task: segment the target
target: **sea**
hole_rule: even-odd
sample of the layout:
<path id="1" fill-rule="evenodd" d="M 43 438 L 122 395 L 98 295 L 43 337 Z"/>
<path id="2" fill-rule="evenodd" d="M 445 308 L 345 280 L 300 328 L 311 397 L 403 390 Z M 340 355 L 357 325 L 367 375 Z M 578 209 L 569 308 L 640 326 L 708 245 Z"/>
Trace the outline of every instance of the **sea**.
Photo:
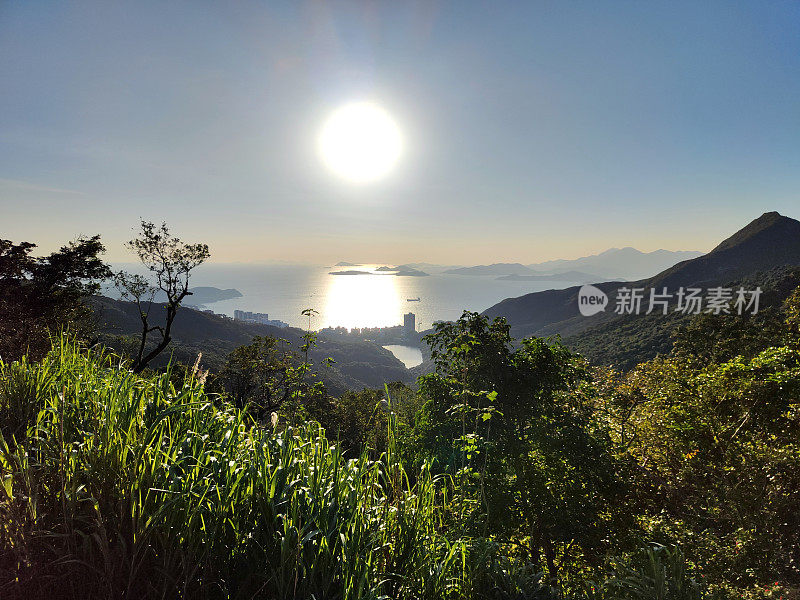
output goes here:
<path id="1" fill-rule="evenodd" d="M 212 264 L 201 265 L 192 273 L 191 286 L 211 286 L 224 289 L 234 288 L 242 292 L 242 297 L 208 304 L 204 307 L 231 317 L 236 309 L 269 314 L 270 319 L 283 321 L 292 326 L 317 330 L 326 327 L 362 328 L 395 326 L 403 323 L 403 314 L 414 313 L 417 330 L 422 331 L 430 328 L 436 320 L 456 320 L 464 310 L 480 312 L 504 299 L 542 290 L 569 287 L 580 283 L 560 281 L 517 281 L 499 280 L 493 276 L 475 276 L 440 273 L 433 273 L 427 276 L 397 276 L 390 273 L 374 271 L 381 265 L 362 265 L 345 267 L 301 265 Z M 331 271 L 365 270 L 370 274 L 348 275 L 330 275 Z M 300 313 L 309 308 L 315 311 L 310 319 Z"/>

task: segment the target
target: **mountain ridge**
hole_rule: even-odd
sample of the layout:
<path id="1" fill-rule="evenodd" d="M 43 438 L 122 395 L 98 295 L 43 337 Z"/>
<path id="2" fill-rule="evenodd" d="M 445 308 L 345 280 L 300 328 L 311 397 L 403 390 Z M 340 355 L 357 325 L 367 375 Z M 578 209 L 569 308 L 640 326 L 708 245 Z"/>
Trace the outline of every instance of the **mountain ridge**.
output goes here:
<path id="1" fill-rule="evenodd" d="M 526 265 L 530 268 L 541 271 L 557 273 L 568 271 L 577 271 L 587 273 L 600 278 L 622 278 L 632 280 L 639 279 L 661 271 L 681 261 L 701 256 L 702 252 L 694 251 L 673 251 L 661 249 L 649 252 L 644 252 L 630 246 L 619 248 L 611 248 L 600 253 L 575 259 L 559 259 Z"/>
<path id="2" fill-rule="evenodd" d="M 679 287 L 721 285 L 780 267 L 800 265 L 800 222 L 772 211 L 762 215 L 727 238 L 706 255 L 682 261 L 651 277 L 625 283 L 607 281 L 595 285 L 610 297 L 621 286 L 675 290 Z M 580 285 L 560 290 L 549 290 L 506 299 L 488 308 L 481 313 L 491 318 L 502 316 L 507 318 L 514 336 L 518 338 L 534 335 L 575 335 L 613 320 L 619 316 L 608 311 L 589 317 L 580 316 L 577 303 Z"/>

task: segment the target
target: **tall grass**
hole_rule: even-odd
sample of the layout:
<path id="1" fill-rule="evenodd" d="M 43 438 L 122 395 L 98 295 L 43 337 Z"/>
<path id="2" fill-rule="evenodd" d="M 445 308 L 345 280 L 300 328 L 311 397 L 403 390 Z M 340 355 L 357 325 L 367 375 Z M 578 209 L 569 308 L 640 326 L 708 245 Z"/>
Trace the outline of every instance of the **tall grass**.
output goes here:
<path id="1" fill-rule="evenodd" d="M 114 356 L 84 349 L 63 338 L 41 363 L 0 364 L 0 598 L 278 598 L 282 599 L 461 598 L 549 598 L 533 567 L 504 556 L 495 543 L 457 535 L 449 529 L 449 484 L 432 476 L 426 465 L 410 479 L 397 458 L 390 418 L 388 451 L 377 460 L 347 456 L 314 424 L 275 431 L 252 420 L 220 398 L 206 395 L 202 383 L 190 375 L 180 388 L 173 385 L 170 371 L 148 378 L 132 374 L 126 364 Z"/>

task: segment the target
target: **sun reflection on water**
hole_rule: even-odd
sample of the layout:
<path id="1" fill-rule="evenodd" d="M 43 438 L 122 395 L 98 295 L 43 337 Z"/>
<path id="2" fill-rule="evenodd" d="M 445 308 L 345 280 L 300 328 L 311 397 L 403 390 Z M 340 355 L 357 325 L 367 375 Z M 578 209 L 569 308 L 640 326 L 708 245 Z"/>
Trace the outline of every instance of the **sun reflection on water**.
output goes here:
<path id="1" fill-rule="evenodd" d="M 349 329 L 367 327 L 387 327 L 401 324 L 403 314 L 399 289 L 397 285 L 397 278 L 391 275 L 373 274 L 330 276 L 330 283 L 326 294 L 327 300 L 322 327 L 345 327 Z"/>

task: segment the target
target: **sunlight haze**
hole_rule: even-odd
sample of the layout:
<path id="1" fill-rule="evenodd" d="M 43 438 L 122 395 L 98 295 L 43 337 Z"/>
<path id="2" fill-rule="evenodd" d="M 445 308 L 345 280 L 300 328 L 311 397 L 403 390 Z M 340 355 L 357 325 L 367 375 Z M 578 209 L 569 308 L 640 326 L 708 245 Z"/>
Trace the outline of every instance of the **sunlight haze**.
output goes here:
<path id="1" fill-rule="evenodd" d="M 6 238 L 35 240 L 47 251 L 80 234 L 102 233 L 111 260 L 126 260 L 122 242 L 131 238 L 139 217 L 179 224 L 182 237 L 209 242 L 214 262 L 298 261 L 325 264 L 338 260 L 464 264 L 573 258 L 629 244 L 645 251 L 661 248 L 705 251 L 747 221 L 770 209 L 796 216 L 800 163 L 800 42 L 796 34 L 800 7 L 795 3 L 667 3 L 652 5 L 576 2 L 555 9 L 544 3 L 518 3 L 501 12 L 479 3 L 271 3 L 214 4 L 137 2 L 7 3 L 0 4 L 0 198 Z M 377 148 L 353 162 L 344 151 L 350 137 L 339 133 L 320 159 L 320 135 L 335 111 L 367 99 L 390 121 Z"/>

